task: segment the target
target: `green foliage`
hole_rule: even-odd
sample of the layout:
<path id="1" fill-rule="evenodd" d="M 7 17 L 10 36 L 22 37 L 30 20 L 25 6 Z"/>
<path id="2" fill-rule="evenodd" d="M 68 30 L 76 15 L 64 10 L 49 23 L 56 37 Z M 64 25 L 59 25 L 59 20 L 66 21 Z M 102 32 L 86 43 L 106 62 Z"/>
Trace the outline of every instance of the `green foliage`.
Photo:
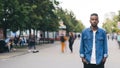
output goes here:
<path id="1" fill-rule="evenodd" d="M 82 32 L 82 31 L 85 27 L 80 20 L 79 22 L 78 20 L 78 23 L 75 27 L 75 32 Z"/>
<path id="2" fill-rule="evenodd" d="M 6 32 L 6 29 L 9 29 L 13 31 L 14 32 L 18 31 L 16 30 L 22 30 L 20 31 L 28 29 L 30 30 L 31 29 L 45 31 L 57 31 L 59 26 L 59 21 L 62 20 L 63 20 L 64 23 L 67 27 L 67 32 L 73 31 L 78 32 L 76 31 L 81 31 L 84 27 L 82 23 L 80 21 L 76 20 L 76 19 L 73 12 L 71 10 L 70 12 L 67 10 L 63 10 L 63 9 L 58 7 L 59 3 L 58 1 L 54 0 L 0 0 L 0 27 L 2 27 Z"/>
<path id="3" fill-rule="evenodd" d="M 81 32 L 84 28 L 84 27 L 81 21 L 76 20 L 74 13 L 71 11 L 69 12 L 68 10 L 64 10 L 61 8 L 57 8 L 57 14 L 59 18 L 60 21 L 61 19 L 66 26 L 66 31 L 69 32 L 73 31 L 76 32 Z"/>
<path id="4" fill-rule="evenodd" d="M 103 28 L 108 32 L 106 33 L 110 33 L 117 32 L 119 30 L 117 24 L 119 20 L 120 16 L 120 15 L 116 15 L 112 18 L 114 19 L 111 19 L 107 18 L 104 23 L 103 26 Z"/>

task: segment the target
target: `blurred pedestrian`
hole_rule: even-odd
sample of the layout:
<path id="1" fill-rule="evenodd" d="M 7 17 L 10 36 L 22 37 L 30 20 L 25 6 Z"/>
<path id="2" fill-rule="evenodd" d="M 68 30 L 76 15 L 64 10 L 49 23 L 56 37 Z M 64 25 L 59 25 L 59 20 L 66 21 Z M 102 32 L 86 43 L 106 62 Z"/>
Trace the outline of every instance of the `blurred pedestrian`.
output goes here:
<path id="1" fill-rule="evenodd" d="M 117 39 L 118 44 L 119 46 L 119 50 L 120 48 L 120 32 L 118 32 Z"/>
<path id="2" fill-rule="evenodd" d="M 107 36 L 109 41 L 109 34 Z"/>
<path id="3" fill-rule="evenodd" d="M 114 40 L 114 34 L 112 34 L 112 40 Z"/>
<path id="4" fill-rule="evenodd" d="M 13 45 L 13 43 L 14 43 L 12 38 L 11 37 L 7 43 L 6 41 L 6 46 L 8 47 L 9 53 L 11 51 L 15 51 L 16 50 Z"/>
<path id="5" fill-rule="evenodd" d="M 66 43 L 65 43 L 67 39 L 67 37 L 62 35 L 61 37 L 60 35 L 61 47 L 61 52 L 64 53 L 66 48 Z"/>
<path id="6" fill-rule="evenodd" d="M 69 48 L 71 52 L 72 54 L 73 52 L 73 45 L 75 38 L 72 32 L 70 32 L 69 35 Z"/>
<path id="7" fill-rule="evenodd" d="M 13 40 L 11 38 L 7 44 L 7 45 L 10 52 L 13 48 Z"/>
<path id="8" fill-rule="evenodd" d="M 28 44 L 28 48 L 29 50 L 27 51 L 32 52 L 36 52 L 37 50 L 36 51 L 35 40 L 35 36 L 34 35 L 30 35 L 29 37 Z"/>
<path id="9" fill-rule="evenodd" d="M 98 14 L 94 13 L 92 15 L 91 13 L 90 20 L 91 25 L 90 28 L 88 28 L 82 31 L 81 40 L 80 49 L 79 54 L 80 52 L 80 56 L 84 65 L 84 68 L 104 68 L 104 64 L 106 61 L 108 54 L 107 41 L 106 32 L 102 29 L 97 26 L 99 22 L 99 19 Z"/>
<path id="10" fill-rule="evenodd" d="M 19 37 L 17 36 L 14 37 L 14 42 L 15 46 L 17 46 L 19 41 Z"/>
<path id="11" fill-rule="evenodd" d="M 78 38 L 80 38 L 80 34 L 78 34 Z"/>

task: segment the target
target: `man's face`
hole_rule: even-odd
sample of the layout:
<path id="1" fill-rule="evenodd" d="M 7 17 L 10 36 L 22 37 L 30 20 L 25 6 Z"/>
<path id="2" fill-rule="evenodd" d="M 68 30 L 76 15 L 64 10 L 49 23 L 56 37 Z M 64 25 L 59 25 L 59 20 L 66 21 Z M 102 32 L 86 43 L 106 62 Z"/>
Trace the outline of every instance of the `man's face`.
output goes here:
<path id="1" fill-rule="evenodd" d="M 90 22 L 92 27 L 97 27 L 98 22 L 99 24 L 98 16 L 93 15 L 93 16 L 90 17 Z"/>

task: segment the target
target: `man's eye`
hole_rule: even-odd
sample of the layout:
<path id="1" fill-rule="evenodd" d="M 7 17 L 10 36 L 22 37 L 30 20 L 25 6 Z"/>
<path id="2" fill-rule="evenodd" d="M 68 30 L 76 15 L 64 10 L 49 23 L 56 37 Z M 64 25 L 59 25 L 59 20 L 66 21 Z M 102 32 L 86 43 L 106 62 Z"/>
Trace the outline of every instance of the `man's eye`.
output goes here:
<path id="1" fill-rule="evenodd" d="M 95 19 L 90 19 L 93 20 Z"/>
<path id="2" fill-rule="evenodd" d="M 93 20 L 98 20 L 96 19 L 90 19 Z"/>

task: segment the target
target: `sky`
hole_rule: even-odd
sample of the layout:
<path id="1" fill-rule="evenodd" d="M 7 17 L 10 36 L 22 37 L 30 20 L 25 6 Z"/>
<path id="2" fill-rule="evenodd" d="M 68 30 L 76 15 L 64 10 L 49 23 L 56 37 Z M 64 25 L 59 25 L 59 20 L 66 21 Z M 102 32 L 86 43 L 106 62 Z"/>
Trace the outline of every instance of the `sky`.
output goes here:
<path id="1" fill-rule="evenodd" d="M 98 26 L 101 27 L 102 27 L 102 23 L 103 23 L 106 17 L 106 15 L 112 13 L 110 12 L 115 12 L 115 14 L 118 14 L 118 12 L 120 9 L 119 5 L 120 7 L 120 0 L 56 0 L 60 2 L 60 5 L 58 5 L 64 9 L 67 9 L 68 11 L 72 11 L 76 17 L 76 19 L 81 20 L 83 24 L 87 27 L 91 26 L 90 25 L 89 20 L 91 12 L 92 13 L 98 13 L 99 17 L 99 22 Z"/>

